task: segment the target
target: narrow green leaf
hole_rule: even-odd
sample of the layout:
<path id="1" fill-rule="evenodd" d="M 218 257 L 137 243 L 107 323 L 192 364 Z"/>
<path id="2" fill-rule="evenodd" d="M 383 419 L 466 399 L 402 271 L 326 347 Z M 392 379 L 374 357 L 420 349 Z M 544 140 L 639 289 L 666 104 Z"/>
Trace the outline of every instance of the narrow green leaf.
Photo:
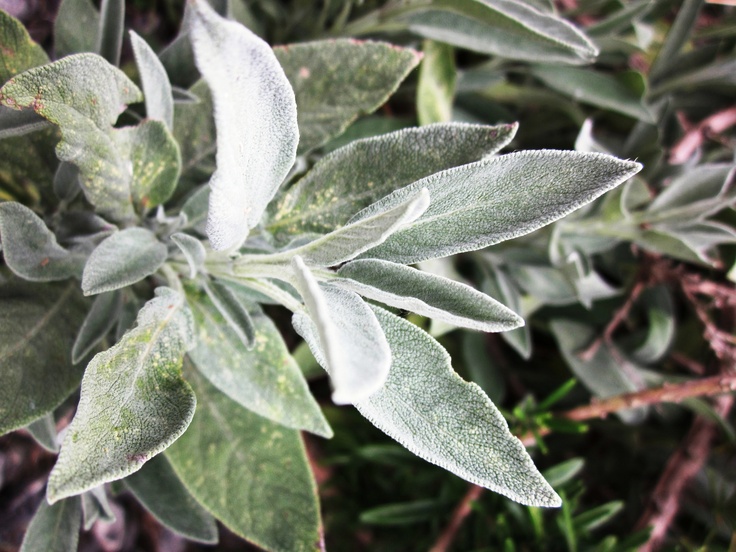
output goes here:
<path id="1" fill-rule="evenodd" d="M 458 326 L 489 332 L 505 331 L 522 326 L 524 321 L 512 311 L 490 297 L 462 283 L 391 262 L 370 259 L 354 261 L 339 268 L 338 273 L 343 279 L 336 280 L 335 284 L 377 301 Z"/>
<path id="2" fill-rule="evenodd" d="M 100 15 L 91 0 L 61 0 L 54 23 L 54 52 L 57 59 L 72 54 L 96 51 L 97 36 L 100 25 Z"/>
<path id="3" fill-rule="evenodd" d="M 554 14 L 541 12 L 527 3 L 517 0 L 432 0 L 427 7 L 421 7 L 407 16 L 409 30 L 424 37 L 479 52 L 507 58 L 528 61 L 542 61 L 550 63 L 585 64 L 594 60 L 598 53 L 596 46 L 576 27 Z"/>
<path id="4" fill-rule="evenodd" d="M 620 160 L 602 154 L 541 150 L 520 152 L 492 158 L 447 170 L 422 179 L 391 194 L 355 215 L 351 222 L 357 221 L 393 207 L 425 186 L 430 191 L 431 205 L 419 219 L 390 236 L 384 243 L 362 255 L 406 264 L 478 249 L 529 233 L 566 215 L 628 179 L 642 168 L 638 163 Z"/>
<path id="5" fill-rule="evenodd" d="M 390 504 L 377 507 L 364 511 L 360 515 L 360 522 L 366 524 L 384 526 L 403 526 L 421 523 L 425 523 L 433 519 L 440 513 L 446 510 L 446 506 L 436 499 L 430 500 L 425 499 L 412 502 L 395 504 Z"/>
<path id="6" fill-rule="evenodd" d="M 675 307 L 672 296 L 668 288 L 664 286 L 657 286 L 646 291 L 642 298 L 645 306 L 648 321 L 646 325 L 647 333 L 645 341 L 634 351 L 633 356 L 636 361 L 647 364 L 656 362 L 663 358 L 672 345 L 676 334 Z"/>
<path id="7" fill-rule="evenodd" d="M 197 368 L 214 385 L 234 401 L 251 411 L 290 428 L 307 430 L 325 437 L 332 437 L 332 432 L 293 359 L 290 355 L 281 335 L 269 318 L 256 308 L 250 312 L 255 331 L 255 349 L 250 351 L 246 349 L 241 338 L 226 321 L 207 295 L 189 289 L 188 298 L 196 325 L 196 346 L 189 352 L 189 357 Z"/>
<path id="8" fill-rule="evenodd" d="M 683 0 L 674 22 L 667 34 L 665 41 L 657 55 L 650 69 L 650 77 L 653 81 L 658 79 L 669 70 L 673 68 L 673 62 L 680 51 L 690 38 L 691 32 L 695 25 L 699 15 L 700 11 L 704 4 L 704 0 Z"/>
<path id="9" fill-rule="evenodd" d="M 200 187 L 188 197 L 182 208 L 181 213 L 187 217 L 187 222 L 185 228 L 189 228 L 202 235 L 205 236 L 204 223 L 206 219 L 210 192 L 209 186 L 205 184 Z"/>
<path id="10" fill-rule="evenodd" d="M 363 400 L 377 391 L 384 385 L 391 362 L 391 351 L 377 319 L 366 303 L 356 293 L 328 284 L 319 285 L 299 256 L 293 256 L 292 267 L 295 273 L 297 287 L 304 300 L 309 314 L 295 313 L 292 319 L 293 327 L 307 342 L 315 356 L 317 351 L 324 351 L 322 364 L 330 373 L 334 388 L 332 398 L 336 404 L 350 404 Z M 316 334 L 310 331 L 312 327 L 316 328 Z"/>
<path id="11" fill-rule="evenodd" d="M 170 82 L 161 61 L 149 45 L 134 31 L 130 31 L 131 42 L 141 80 L 146 106 L 146 114 L 148 118 L 162 121 L 171 132 L 173 129 L 174 99 Z"/>
<path id="12" fill-rule="evenodd" d="M 139 281 L 155 272 L 165 262 L 168 253 L 165 245 L 158 241 L 155 235 L 148 229 L 137 227 L 131 227 L 115 233 L 103 241 L 91 254 L 85 266 L 82 278 L 82 289 L 86 295 L 92 295 L 125 287 Z"/>
<path id="13" fill-rule="evenodd" d="M 19 73 L 31 68 L 48 63 L 48 57 L 42 47 L 33 41 L 22 23 L 4 11 L 0 10 L 0 50 L 3 54 L 0 58 L 0 83 L 4 84 L 7 80 Z"/>
<path id="14" fill-rule="evenodd" d="M 523 504 L 538 506 L 560 506 L 560 499 L 538 472 L 520 441 L 511 434 L 502 415 L 477 385 L 463 381 L 452 369 L 450 356 L 433 338 L 411 323 L 376 307 L 372 307 L 391 345 L 392 363 L 387 383 L 372 396 L 356 404 L 356 408 L 372 423 L 415 454 L 473 483 L 495 491 Z M 303 327 L 303 332 L 311 334 L 307 342 L 316 340 L 316 329 L 313 324 Z M 324 365 L 322 351 L 313 349 L 318 360 Z"/>
<path id="15" fill-rule="evenodd" d="M 47 493 L 49 502 L 53 503 L 63 498 L 84 492 L 103 483 L 122 478 L 140 469 L 145 462 L 166 448 L 184 432 L 193 416 L 196 400 L 192 388 L 180 377 L 183 354 L 193 345 L 194 333 L 192 316 L 182 296 L 173 290 L 161 287 L 156 289 L 156 297 L 149 301 L 138 315 L 137 327 L 125 334 L 119 343 L 94 357 L 87 367 L 82 384 L 81 398 L 75 416 L 66 433 L 58 460 L 50 475 Z"/>
<path id="16" fill-rule="evenodd" d="M 80 498 L 73 497 L 50 506 L 46 500 L 42 500 L 40 505 L 29 526 L 19 552 L 68 552 L 77 550 L 82 515 Z"/>
<path id="17" fill-rule="evenodd" d="M 159 454 L 144 465 L 140 470 L 124 479 L 124 483 L 141 503 L 157 520 L 168 528 L 190 540 L 207 544 L 215 544 L 218 540 L 216 521 L 192 496 L 184 486 L 163 454 Z"/>
<path id="18" fill-rule="evenodd" d="M 183 163 L 182 168 L 182 174 L 177 192 L 183 195 L 190 192 L 196 187 L 207 183 L 215 169 L 215 156 L 217 148 L 215 123 L 213 115 L 213 109 L 212 98 L 206 83 L 201 79 L 191 88 L 190 92 L 198 97 L 199 101 L 195 103 L 175 103 L 173 134 L 180 148 Z M 205 203 L 203 218 L 206 218 L 207 208 Z"/>
<path id="19" fill-rule="evenodd" d="M 177 245 L 186 259 L 190 269 L 189 277 L 193 279 L 203 267 L 206 256 L 206 251 L 201 241 L 187 234 L 179 232 L 171 235 L 172 241 Z"/>
<path id="20" fill-rule="evenodd" d="M 378 245 L 387 239 L 391 234 L 420 217 L 429 206 L 430 202 L 429 194 L 426 189 L 421 189 L 416 195 L 409 198 L 403 203 L 394 208 L 351 224 L 346 225 L 324 236 L 299 247 L 285 251 L 280 256 L 291 257 L 295 255 L 301 256 L 306 263 L 315 266 L 327 267 L 341 264 Z"/>
<path id="21" fill-rule="evenodd" d="M 67 285 L 47 284 L 40 285 L 14 281 L 0 284 L 0 392 L 0 435 L 24 426 L 50 412 L 65 400 L 79 386 L 84 367 L 72 365 L 71 352 L 76 333 L 85 315 L 86 307 L 75 282 Z M 53 385 L 49 385 L 49 377 L 53 377 Z"/>
<path id="22" fill-rule="evenodd" d="M 263 548 L 277 552 L 315 551 L 320 540 L 320 519 L 316 487 L 298 431 L 285 428 L 243 408 L 211 385 L 185 362 L 185 374 L 199 398 L 199 406 L 188 430 L 167 450 L 166 455 L 181 480 L 195 499 L 233 532 Z"/>
<path id="23" fill-rule="evenodd" d="M 124 28 L 125 4 L 124 0 L 101 0 L 100 19 L 96 43 L 95 51 L 108 61 L 111 65 L 118 66 L 120 62 L 120 57 L 124 32 Z"/>
<path id="24" fill-rule="evenodd" d="M 296 235 L 304 233 L 328 233 L 344 225 L 355 213 L 395 190 L 439 171 L 478 160 L 501 149 L 513 138 L 518 125 L 487 126 L 459 124 L 439 124 L 418 128 L 406 129 L 380 136 L 356 141 L 322 158 L 307 175 L 271 206 L 267 228 L 279 243 L 284 244 Z"/>
<path id="25" fill-rule="evenodd" d="M 417 90 L 417 114 L 420 125 L 435 123 L 449 122 L 452 118 L 452 112 L 457 74 L 455 64 L 453 47 L 447 44 L 428 40 L 424 40 L 422 49 L 424 56 L 420 69 L 419 80 Z"/>
<path id="26" fill-rule="evenodd" d="M 500 268 L 493 267 L 493 269 L 485 273 L 480 288 L 482 292 L 489 296 L 493 297 L 516 313 L 521 315 L 521 293 L 514 281 Z M 527 360 L 531 357 L 532 347 L 530 327 L 526 326 L 502 333 L 501 336 L 522 358 Z"/>
<path id="27" fill-rule="evenodd" d="M 297 114 L 293 90 L 268 44 L 241 25 L 218 16 L 203 0 L 197 0 L 193 5 L 191 38 L 197 64 L 212 92 L 217 132 L 217 169 L 210 182 L 211 189 L 207 233 L 213 249 L 224 250 L 241 245 L 252 227 L 260 223 L 264 211 L 293 164 L 298 140 Z"/>
<path id="28" fill-rule="evenodd" d="M 578 475 L 583 469 L 585 462 L 583 458 L 573 458 L 545 470 L 542 474 L 552 487 L 560 487 Z"/>
<path id="29" fill-rule="evenodd" d="M 612 34 L 619 33 L 635 24 L 655 7 L 655 3 L 653 3 L 648 0 L 639 0 L 628 4 L 624 4 L 616 11 L 586 28 L 586 32 L 589 36 L 602 38 Z"/>
<path id="30" fill-rule="evenodd" d="M 216 281 L 212 281 L 209 285 L 205 284 L 204 288 L 210 300 L 224 319 L 230 328 L 239 338 L 247 350 L 252 350 L 255 345 L 255 330 L 254 323 L 250 316 L 246 307 L 230 288 Z"/>
<path id="31" fill-rule="evenodd" d="M 130 184 L 131 174 L 126 160 L 121 158 L 113 138 L 112 126 L 125 105 L 141 100 L 141 92 L 123 73 L 94 54 L 81 54 L 67 57 L 53 63 L 29 70 L 13 78 L 0 89 L 0 104 L 16 109 L 30 108 L 59 127 L 62 134 L 62 141 L 57 145 L 56 152 L 59 160 L 74 163 L 80 170 L 80 180 L 87 199 L 103 214 L 117 221 L 132 217 L 132 206 L 130 198 Z M 48 87 L 49 82 L 57 83 L 54 87 Z"/>
<path id="32" fill-rule="evenodd" d="M 85 261 L 84 255 L 71 252 L 58 245 L 55 235 L 49 230 L 41 219 L 32 211 L 19 203 L 11 202 L 0 203 L 0 239 L 2 240 L 3 254 L 7 266 L 17 275 L 27 280 L 42 282 L 62 280 L 72 277 L 79 277 Z"/>
<path id="33" fill-rule="evenodd" d="M 326 143 L 329 139 L 338 135 L 359 116 L 370 113 L 383 104 L 420 60 L 422 56 L 413 50 L 376 42 L 363 42 L 350 39 L 338 39 L 312 42 L 273 48 L 274 52 L 295 92 L 300 137 L 299 152 L 303 153 Z"/>
<path id="34" fill-rule="evenodd" d="M 103 293 L 97 296 L 79 331 L 72 350 L 72 362 L 76 364 L 86 357 L 94 348 L 101 341 L 109 334 L 117 321 L 123 304 L 123 298 L 121 293 L 117 291 Z"/>
<path id="35" fill-rule="evenodd" d="M 26 429 L 32 436 L 36 442 L 49 452 L 56 454 L 59 450 L 59 444 L 53 412 L 51 412 L 36 420 L 27 426 Z"/>
<path id="36" fill-rule="evenodd" d="M 591 509 L 579 514 L 573 518 L 573 525 L 579 530 L 591 531 L 606 523 L 620 512 L 624 507 L 624 501 L 612 501 L 602 505 Z"/>
<path id="37" fill-rule="evenodd" d="M 470 380 L 478 385 L 486 394 L 493 403 L 502 403 L 506 395 L 507 388 L 503 371 L 499 361 L 489 354 L 486 336 L 478 332 L 462 332 L 461 344 L 463 361 Z"/>
<path id="38" fill-rule="evenodd" d="M 85 531 L 89 531 L 96 522 L 111 523 L 117 519 L 110 505 L 104 485 L 101 485 L 86 492 L 81 495 L 81 499 L 83 518 L 83 526 Z"/>

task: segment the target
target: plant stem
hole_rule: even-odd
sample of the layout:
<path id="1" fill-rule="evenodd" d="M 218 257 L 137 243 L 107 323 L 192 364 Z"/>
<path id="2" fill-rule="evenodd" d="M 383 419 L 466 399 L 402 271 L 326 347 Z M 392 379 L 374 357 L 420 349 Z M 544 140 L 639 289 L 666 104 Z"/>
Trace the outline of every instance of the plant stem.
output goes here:
<path id="1" fill-rule="evenodd" d="M 484 488 L 471 484 L 466 493 L 458 504 L 453 512 L 450 522 L 430 550 L 430 552 L 446 552 L 452 544 L 459 529 L 472 510 L 472 504 L 479 499 L 485 490 Z"/>

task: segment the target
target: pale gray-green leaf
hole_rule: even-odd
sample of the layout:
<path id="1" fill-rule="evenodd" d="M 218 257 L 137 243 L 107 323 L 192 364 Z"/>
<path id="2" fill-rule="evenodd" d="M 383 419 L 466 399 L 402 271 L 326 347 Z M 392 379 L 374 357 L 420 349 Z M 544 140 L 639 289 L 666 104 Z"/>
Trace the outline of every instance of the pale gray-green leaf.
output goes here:
<path id="1" fill-rule="evenodd" d="M 17 111 L 0 105 L 0 141 L 9 138 L 22 136 L 50 126 L 50 123 L 31 110 Z"/>
<path id="2" fill-rule="evenodd" d="M 74 366 L 71 361 L 71 352 L 75 337 L 86 311 L 86 306 L 76 284 L 32 284 L 16 281 L 0 285 L 0 388 L 0 435 L 24 426 L 50 412 L 66 399 L 78 386 L 84 370 L 84 366 Z M 49 386 L 50 376 L 54 383 Z"/>
<path id="3" fill-rule="evenodd" d="M 356 404 L 356 408 L 372 423 L 415 454 L 473 483 L 495 491 L 523 504 L 539 506 L 560 506 L 561 500 L 539 473 L 519 439 L 512 435 L 503 416 L 477 385 L 463 381 L 451 368 L 451 359 L 441 345 L 425 332 L 411 323 L 376 307 L 372 307 L 391 346 L 392 363 L 388 379 L 383 388 L 369 398 Z M 316 330 L 312 324 L 305 328 L 314 338 Z M 313 350 L 324 367 L 322 352 Z"/>
<path id="4" fill-rule="evenodd" d="M 201 241 L 187 234 L 179 232 L 171 235 L 172 241 L 178 246 L 188 263 L 190 270 L 189 277 L 193 279 L 203 267 L 206 256 L 206 251 L 204 246 Z"/>
<path id="5" fill-rule="evenodd" d="M 345 224 L 354 214 L 395 190 L 439 171 L 472 162 L 497 152 L 513 138 L 518 125 L 487 126 L 460 124 L 438 124 L 418 128 L 406 129 L 376 137 L 356 141 L 322 158 L 307 175 L 271 206 L 267 227 L 279 243 L 285 244 L 295 235 L 306 233 L 328 233 Z"/>
<path id="6" fill-rule="evenodd" d="M 293 91 L 271 48 L 261 39 L 240 24 L 220 18 L 203 0 L 197 0 L 192 11 L 191 38 L 197 64 L 212 92 L 217 132 L 217 168 L 210 182 L 211 188 L 207 232 L 213 249 L 224 250 L 241 245 L 249 233 L 249 229 L 259 224 L 264 211 L 293 164 L 298 140 L 296 104 Z"/>
<path id="7" fill-rule="evenodd" d="M 518 315 L 497 301 L 467 285 L 445 278 L 409 267 L 379 260 L 358 260 L 345 265 L 337 272 L 342 278 L 335 281 L 336 285 L 349 289 L 366 297 L 386 304 L 458 326 L 488 332 L 501 332 L 522 326 L 524 322 Z"/>
<path id="8" fill-rule="evenodd" d="M 303 153 L 326 143 L 329 139 L 338 135 L 360 115 L 371 113 L 386 101 L 421 58 L 417 52 L 385 43 L 363 42 L 347 39 L 337 39 L 298 44 L 274 48 L 274 52 L 295 92 L 300 136 L 299 152 Z"/>
<path id="9" fill-rule="evenodd" d="M 521 306 L 521 293 L 516 284 L 502 269 L 495 267 L 485 273 L 480 288 L 484 293 L 497 299 L 516 313 L 522 315 Z M 532 351 L 531 332 L 529 326 L 526 326 L 502 333 L 501 337 L 526 360 L 530 359 Z"/>
<path id="10" fill-rule="evenodd" d="M 414 196 L 394 208 L 376 215 L 342 227 L 326 235 L 297 248 L 285 251 L 281 256 L 300 255 L 306 264 L 325 267 L 333 266 L 345 262 L 378 245 L 387 239 L 391 234 L 420 217 L 430 205 L 430 197 L 427 189 L 422 189 Z"/>
<path id="11" fill-rule="evenodd" d="M 110 332 L 117 321 L 123 305 L 123 298 L 121 293 L 116 291 L 100 294 L 95 300 L 84 321 L 75 341 L 72 351 L 72 362 L 76 364 L 89 354 L 99 342 L 103 340 Z"/>
<path id="12" fill-rule="evenodd" d="M 390 236 L 383 244 L 363 254 L 363 258 L 379 258 L 405 264 L 483 248 L 528 233 L 554 221 L 598 197 L 637 173 L 642 168 L 638 163 L 620 160 L 603 154 L 542 150 L 520 152 L 492 158 L 447 170 L 422 179 L 395 192 L 358 213 L 350 222 L 356 221 L 394 207 L 423 187 L 429 189 L 431 205 L 419 219 Z"/>
<path id="13" fill-rule="evenodd" d="M 44 282 L 66 279 L 70 277 L 79 277 L 85 261 L 84 255 L 76 254 L 62 247 L 58 244 L 55 236 L 38 216 L 28 208 L 16 202 L 0 202 L 0 240 L 2 240 L 2 252 L 7 266 L 16 274 L 26 280 Z"/>
<path id="14" fill-rule="evenodd" d="M 100 15 L 91 0 L 61 0 L 54 22 L 54 51 L 56 59 L 72 54 L 96 51 L 96 44 L 100 20 Z"/>
<path id="15" fill-rule="evenodd" d="M 82 276 L 82 289 L 86 295 L 92 295 L 125 287 L 139 281 L 155 272 L 165 262 L 168 253 L 165 245 L 158 241 L 155 235 L 151 231 L 144 228 L 133 227 L 117 232 L 106 239 L 93 251 L 88 260 Z"/>
<path id="16" fill-rule="evenodd" d="M 192 388 L 181 377 L 181 368 L 184 354 L 193 344 L 194 330 L 192 317 L 183 297 L 172 289 L 159 287 L 155 295 L 139 313 L 136 327 L 125 334 L 118 344 L 99 354 L 88 364 L 82 383 L 81 397 L 75 416 L 66 433 L 58 460 L 50 475 L 47 493 L 49 502 L 53 503 L 65 497 L 81 493 L 103 483 L 122 478 L 140 469 L 145 462 L 166 448 L 184 432 L 193 417 L 196 401 Z"/>
<path id="17" fill-rule="evenodd" d="M 28 528 L 19 552 L 68 552 L 77 550 L 82 516 L 81 503 L 79 497 L 73 497 L 50 506 L 43 498 Z"/>
<path id="18" fill-rule="evenodd" d="M 148 462 L 137 472 L 125 478 L 124 482 L 141 504 L 161 523 L 173 531 L 191 540 L 208 544 L 218 543 L 218 533 L 215 519 L 198 503 L 186 489 L 163 454 L 159 454 Z"/>
<path id="19" fill-rule="evenodd" d="M 240 300 L 230 288 L 216 281 L 213 281 L 209 284 L 205 284 L 204 288 L 210 300 L 229 327 L 238 337 L 247 350 L 252 350 L 255 345 L 255 330 L 254 323 L 250 316 L 247 308 Z"/>
<path id="20" fill-rule="evenodd" d="M 0 84 L 4 84 L 7 80 L 17 74 L 30 68 L 48 63 L 48 57 L 41 46 L 34 42 L 21 22 L 0 9 L 0 50 L 3 54 L 0 58 Z"/>
<path id="21" fill-rule="evenodd" d="M 455 65 L 454 50 L 450 45 L 425 39 L 422 50 L 424 55 L 420 69 L 417 91 L 417 115 L 420 126 L 433 123 L 448 122 L 452 119 L 452 112 L 457 74 Z"/>
<path id="22" fill-rule="evenodd" d="M 297 332 L 305 339 L 313 352 L 320 350 L 325 352 L 323 365 L 330 373 L 334 389 L 332 397 L 336 404 L 352 404 L 369 397 L 384 385 L 391 362 L 391 351 L 377 319 L 366 303 L 356 293 L 328 284 L 319 284 L 298 255 L 292 261 L 297 287 L 305 302 L 309 316 L 304 313 L 294 313 L 292 323 Z M 313 334 L 309 330 L 313 325 L 317 328 L 318 340 L 313 339 Z"/>
<path id="23" fill-rule="evenodd" d="M 196 345 L 188 355 L 199 371 L 207 377 L 211 383 L 237 403 L 259 415 L 290 428 L 306 430 L 325 437 L 332 437 L 332 432 L 278 331 L 270 319 L 257 309 L 250 311 L 255 330 L 255 348 L 250 351 L 246 349 L 241 338 L 224 319 L 221 313 L 207 296 L 201 292 L 189 291 L 188 297 L 196 325 Z"/>
<path id="24" fill-rule="evenodd" d="M 259 546 L 275 552 L 313 552 L 320 539 L 320 521 L 317 491 L 301 439 L 298 431 L 285 428 L 245 409 L 219 391 L 185 362 L 185 375 L 194 388 L 199 400 L 197 411 L 187 431 L 165 452 L 174 470 L 195 499 L 232 531 Z"/>
<path id="25" fill-rule="evenodd" d="M 184 195 L 192 191 L 195 187 L 208 182 L 215 169 L 215 160 L 217 147 L 216 140 L 216 131 L 213 110 L 212 98 L 206 83 L 202 79 L 192 87 L 191 92 L 199 98 L 198 103 L 175 103 L 173 134 L 180 148 L 183 164 L 179 187 L 176 192 Z M 206 204 L 203 217 L 206 218 Z"/>
<path id="26" fill-rule="evenodd" d="M 159 58 L 145 40 L 133 31 L 130 31 L 131 42 L 139 72 L 145 100 L 147 118 L 162 121 L 171 132 L 173 129 L 174 101 L 172 88 L 165 70 Z"/>
<path id="27" fill-rule="evenodd" d="M 95 50 L 98 53 L 110 63 L 115 66 L 119 66 L 124 32 L 125 4 L 124 0 L 101 0 L 100 19 Z"/>
<path id="28" fill-rule="evenodd" d="M 83 526 L 85 531 L 89 531 L 98 520 L 104 523 L 113 523 L 116 519 L 115 513 L 110 505 L 104 485 L 101 485 L 86 492 L 81 495 L 81 500 L 83 516 Z"/>
<path id="29" fill-rule="evenodd" d="M 49 452 L 57 454 L 59 450 L 59 445 L 54 416 L 53 412 L 51 412 L 36 420 L 27 426 L 26 429 L 32 436 L 36 442 Z"/>
<path id="30" fill-rule="evenodd" d="M 127 104 L 140 101 L 142 93 L 122 72 L 95 54 L 80 54 L 64 58 L 56 62 L 32 69 L 14 77 L 0 89 L 0 104 L 17 109 L 30 108 L 59 127 L 63 136 L 56 149 L 59 160 L 74 163 L 80 170 L 80 180 L 86 197 L 101 213 L 117 220 L 129 219 L 133 214 L 130 193 L 131 172 L 126 159 L 122 158 L 114 140 L 112 126 Z M 47 82 L 54 82 L 55 86 L 49 87 Z"/>
<path id="31" fill-rule="evenodd" d="M 62 200 L 71 201 L 81 190 L 79 178 L 79 169 L 73 164 L 66 162 L 61 162 L 58 167 L 54 175 L 53 186 L 54 192 L 58 198 Z"/>
<path id="32" fill-rule="evenodd" d="M 424 37 L 479 52 L 516 60 L 539 61 L 554 63 L 585 64 L 594 60 L 598 53 L 596 46 L 578 29 L 563 19 L 553 14 L 540 11 L 527 3 L 517 0 L 433 0 L 404 17 L 410 30 Z"/>

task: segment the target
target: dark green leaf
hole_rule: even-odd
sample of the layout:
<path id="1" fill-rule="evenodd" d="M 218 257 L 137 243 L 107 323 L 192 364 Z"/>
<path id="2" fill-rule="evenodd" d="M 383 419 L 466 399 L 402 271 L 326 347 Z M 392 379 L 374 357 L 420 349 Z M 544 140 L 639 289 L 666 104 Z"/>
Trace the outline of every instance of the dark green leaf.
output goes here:
<path id="1" fill-rule="evenodd" d="M 34 67 L 48 63 L 48 57 L 42 48 L 32 40 L 22 23 L 4 11 L 0 10 L 0 50 L 2 54 L 0 58 L 0 84 L 4 84 L 9 79 L 17 74 Z"/>
<path id="2" fill-rule="evenodd" d="M 80 499 L 75 496 L 50 506 L 43 498 L 41 503 L 29 526 L 19 552 L 72 552 L 77 550 L 82 515 Z"/>
<path id="3" fill-rule="evenodd" d="M 117 321 L 123 304 L 123 298 L 121 293 L 117 291 L 99 294 L 96 298 L 81 327 L 74 344 L 72 351 L 72 362 L 76 364 L 86 357 L 93 349 L 99 343 L 108 335 Z"/>
<path id="4" fill-rule="evenodd" d="M 33 437 L 35 441 L 48 451 L 56 454 L 59 450 L 59 444 L 58 442 L 54 414 L 51 412 L 29 424 L 26 429 Z"/>
<path id="5" fill-rule="evenodd" d="M 56 59 L 72 54 L 96 51 L 97 36 L 100 25 L 100 16 L 91 0 L 62 0 L 59 7 L 54 23 L 54 51 Z"/>

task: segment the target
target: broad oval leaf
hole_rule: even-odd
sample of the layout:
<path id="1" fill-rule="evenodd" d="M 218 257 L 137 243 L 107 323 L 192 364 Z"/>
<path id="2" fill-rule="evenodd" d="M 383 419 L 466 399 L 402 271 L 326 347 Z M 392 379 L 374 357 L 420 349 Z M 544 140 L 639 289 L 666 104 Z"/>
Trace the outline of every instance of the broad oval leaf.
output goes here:
<path id="1" fill-rule="evenodd" d="M 188 297 L 196 325 L 196 345 L 190 352 L 189 357 L 200 372 L 222 392 L 242 406 L 266 418 L 290 428 L 306 430 L 325 437 L 332 437 L 332 432 L 278 331 L 270 319 L 257 309 L 250 312 L 255 331 L 255 349 L 247 350 L 241 338 L 226 321 L 209 297 L 200 292 L 188 291 Z"/>
<path id="2" fill-rule="evenodd" d="M 520 327 L 524 322 L 518 315 L 497 301 L 465 284 L 406 266 L 379 260 L 359 260 L 348 263 L 338 270 L 338 275 L 343 277 L 334 281 L 335 284 L 369 298 L 397 308 L 405 309 L 423 316 L 443 321 L 457 326 L 489 332 L 501 332 Z"/>
<path id="3" fill-rule="evenodd" d="M 82 517 L 81 500 L 77 497 L 73 497 L 50 506 L 46 500 L 42 500 L 28 528 L 19 552 L 35 552 L 43 550 L 45 552 L 67 552 L 77 550 Z"/>
<path id="4" fill-rule="evenodd" d="M 420 180 L 393 193 L 358 213 L 350 222 L 363 219 L 394 207 L 423 187 L 429 190 L 433 203 L 418 220 L 391 235 L 383 244 L 363 254 L 362 258 L 378 258 L 404 264 L 411 264 L 425 260 L 483 248 L 528 233 L 554 221 L 598 197 L 637 173 L 642 165 L 601 154 L 542 150 L 519 152 L 484 160 L 444 171 Z"/>
<path id="5" fill-rule="evenodd" d="M 124 483 L 147 510 L 163 525 L 188 539 L 207 544 L 218 543 L 218 533 L 215 519 L 192 497 L 174 471 L 165 455 L 159 454 L 148 462 L 138 471 L 124 479 Z"/>
<path id="6" fill-rule="evenodd" d="M 75 282 L 67 285 L 55 284 L 30 284 L 18 281 L 0 284 L 0 392 L 0 435 L 24 426 L 50 412 L 65 400 L 78 386 L 84 370 L 84 366 L 74 366 L 71 361 L 71 353 L 76 333 L 84 318 L 86 305 Z M 48 383 L 53 377 L 53 386 Z"/>
<path id="7" fill-rule="evenodd" d="M 196 0 L 193 4 L 191 23 L 191 38 L 197 65 L 212 91 L 217 132 L 217 169 L 210 182 L 211 189 L 207 233 L 213 249 L 224 250 L 242 245 L 251 228 L 259 224 L 264 211 L 293 164 L 298 140 L 296 104 L 293 91 L 271 48 L 264 41 L 240 24 L 222 18 L 203 0 Z"/>
<path id="8" fill-rule="evenodd" d="M 21 22 L 0 9 L 0 50 L 3 54 L 0 58 L 0 84 L 4 83 L 10 78 L 17 74 L 30 68 L 48 63 L 48 57 L 41 46 L 34 42 Z"/>
<path id="9" fill-rule="evenodd" d="M 194 332 L 192 316 L 182 296 L 172 289 L 159 287 L 155 295 L 138 314 L 137 327 L 125 334 L 118 344 L 94 357 L 88 365 L 83 379 L 79 406 L 62 444 L 59 457 L 50 475 L 47 496 L 50 503 L 78 494 L 104 483 L 122 478 L 140 469 L 145 462 L 166 448 L 184 432 L 193 416 L 196 400 L 192 388 L 182 379 L 181 370 L 184 354 L 193 344 Z"/>
<path id="10" fill-rule="evenodd" d="M 319 285 L 300 257 L 295 256 L 292 261 L 297 287 L 305 302 L 309 316 L 304 313 L 294 313 L 292 323 L 297 332 L 305 339 L 313 352 L 317 350 L 325 351 L 323 365 L 330 373 L 334 389 L 332 397 L 336 404 L 352 404 L 368 397 L 384 386 L 391 361 L 391 351 L 375 315 L 357 294 L 329 284 Z M 309 331 L 313 324 L 316 329 L 316 336 Z"/>
<path id="11" fill-rule="evenodd" d="M 279 244 L 286 244 L 296 235 L 307 233 L 326 234 L 344 225 L 354 214 L 395 190 L 439 171 L 478 160 L 501 149 L 513 138 L 518 125 L 483 126 L 453 123 L 432 125 L 402 130 L 373 138 L 358 140 L 322 158 L 307 175 L 285 193 L 270 209 L 267 227 Z"/>
<path id="12" fill-rule="evenodd" d="M 62 280 L 72 277 L 79 277 L 85 261 L 84 255 L 76 254 L 65 249 L 58 244 L 55 236 L 35 213 L 26 207 L 16 202 L 0 203 L 0 238 L 2 242 L 2 251 L 7 266 L 17 275 L 27 280 L 42 282 Z"/>
<path id="13" fill-rule="evenodd" d="M 80 181 L 86 197 L 99 212 L 116 220 L 128 219 L 133 215 L 130 193 L 131 172 L 126 159 L 122 158 L 113 138 L 112 126 L 127 104 L 140 101 L 142 93 L 122 72 L 95 54 L 78 54 L 27 71 L 14 77 L 0 89 L 0 104 L 16 109 L 29 108 L 61 128 L 62 139 L 56 149 L 58 159 L 75 164 L 80 170 Z M 52 88 L 48 82 L 56 83 Z"/>
<path id="14" fill-rule="evenodd" d="M 451 368 L 451 359 L 441 345 L 425 332 L 411 323 L 376 307 L 372 307 L 391 346 L 392 363 L 386 385 L 372 396 L 354 405 L 372 423 L 415 454 L 473 483 L 497 492 L 523 504 L 537 506 L 560 506 L 561 500 L 537 470 L 521 442 L 511 434 L 503 416 L 477 385 L 463 381 Z M 316 337 L 316 328 L 311 323 L 303 328 L 310 342 Z M 323 365 L 324 356 L 321 351 L 312 349 L 316 357 Z"/>
<path id="15" fill-rule="evenodd" d="M 155 233 L 143 228 L 133 227 L 117 232 L 104 240 L 91 254 L 85 266 L 82 278 L 82 289 L 86 295 L 92 295 L 125 287 L 139 281 L 155 272 L 165 261 L 167 257 L 167 247 L 156 239 Z"/>
<path id="16" fill-rule="evenodd" d="M 133 31 L 130 31 L 130 37 L 141 80 L 145 101 L 147 118 L 164 122 L 169 131 L 173 130 L 174 102 L 172 88 L 164 67 L 158 57 L 145 40 Z"/>
<path id="17" fill-rule="evenodd" d="M 338 135 L 361 115 L 370 113 L 383 104 L 421 59 L 421 54 L 413 50 L 379 42 L 364 42 L 351 39 L 336 39 L 274 47 L 274 52 L 295 92 L 300 136 L 299 152 L 303 153 L 326 143 L 329 139 Z"/>
<path id="18" fill-rule="evenodd" d="M 245 409 L 219 391 L 185 362 L 185 374 L 199 398 L 199 404 L 193 420 L 186 432 L 165 452 L 178 476 L 195 499 L 233 532 L 261 547 L 278 552 L 313 551 L 320 539 L 320 521 L 317 491 L 302 442 L 298 431 L 285 428 Z"/>

